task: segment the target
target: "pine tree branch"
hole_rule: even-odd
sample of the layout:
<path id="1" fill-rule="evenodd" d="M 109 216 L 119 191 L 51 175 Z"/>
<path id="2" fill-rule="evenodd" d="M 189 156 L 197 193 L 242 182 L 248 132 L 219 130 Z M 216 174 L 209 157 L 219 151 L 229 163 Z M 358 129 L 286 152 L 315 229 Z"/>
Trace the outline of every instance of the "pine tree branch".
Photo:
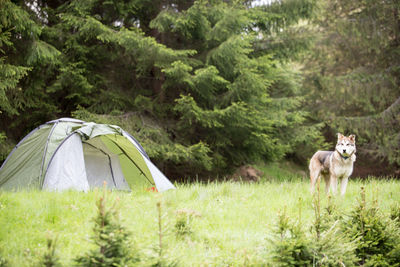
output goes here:
<path id="1" fill-rule="evenodd" d="M 400 95 L 394 103 L 393 103 L 387 108 L 380 113 L 378 114 L 371 115 L 365 116 L 352 117 L 348 117 L 342 116 L 336 118 L 341 119 L 343 119 L 347 121 L 352 121 L 369 120 L 378 119 L 386 121 L 386 119 L 391 118 L 392 118 L 396 120 L 395 114 L 396 115 L 400 113 Z"/>

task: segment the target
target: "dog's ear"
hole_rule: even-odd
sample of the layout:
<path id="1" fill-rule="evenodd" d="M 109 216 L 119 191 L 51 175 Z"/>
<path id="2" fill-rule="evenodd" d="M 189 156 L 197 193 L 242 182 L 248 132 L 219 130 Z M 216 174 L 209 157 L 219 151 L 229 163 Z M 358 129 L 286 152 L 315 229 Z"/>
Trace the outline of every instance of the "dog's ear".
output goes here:
<path id="1" fill-rule="evenodd" d="M 343 139 L 344 137 L 344 135 L 340 133 L 337 133 L 338 139 L 339 140 Z"/>
<path id="2" fill-rule="evenodd" d="M 353 134 L 349 136 L 349 139 L 353 142 L 355 142 L 355 135 Z"/>

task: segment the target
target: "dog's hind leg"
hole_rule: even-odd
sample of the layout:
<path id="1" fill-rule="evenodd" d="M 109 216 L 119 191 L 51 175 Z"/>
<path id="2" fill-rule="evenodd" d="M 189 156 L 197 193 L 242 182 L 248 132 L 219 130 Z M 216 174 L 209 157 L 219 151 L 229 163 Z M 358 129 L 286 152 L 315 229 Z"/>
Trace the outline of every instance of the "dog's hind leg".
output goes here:
<path id="1" fill-rule="evenodd" d="M 311 193 L 313 194 L 315 190 L 315 185 L 320 177 L 322 166 L 319 160 L 318 159 L 318 152 L 311 158 L 309 166 L 310 176 L 311 187 L 310 188 Z"/>
<path id="2" fill-rule="evenodd" d="M 327 174 L 323 175 L 323 176 L 325 183 L 325 191 L 327 195 L 329 193 L 330 185 L 330 179 L 329 175 L 325 175 Z"/>
<path id="3" fill-rule="evenodd" d="M 320 177 L 320 169 L 311 169 L 310 167 L 310 173 L 311 187 L 310 189 L 311 193 L 314 193 L 315 189 L 315 185 Z"/>

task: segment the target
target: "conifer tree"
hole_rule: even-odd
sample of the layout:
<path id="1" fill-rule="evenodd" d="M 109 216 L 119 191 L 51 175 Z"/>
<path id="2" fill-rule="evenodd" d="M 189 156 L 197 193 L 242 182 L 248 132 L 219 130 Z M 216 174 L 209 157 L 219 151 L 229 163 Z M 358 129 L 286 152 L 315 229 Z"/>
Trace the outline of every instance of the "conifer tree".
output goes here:
<path id="1" fill-rule="evenodd" d="M 77 266 L 127 266 L 136 262 L 137 258 L 132 256 L 135 252 L 130 250 L 129 239 L 130 233 L 119 223 L 117 216 L 117 210 L 115 206 L 107 207 L 106 200 L 106 193 L 104 188 L 104 193 L 97 203 L 98 213 L 94 221 L 95 223 L 93 230 L 94 230 L 94 234 L 92 238 L 93 242 L 96 246 L 96 248 L 90 251 L 83 256 L 78 257 L 76 260 Z"/>
<path id="2" fill-rule="evenodd" d="M 7 56 L 7 53 L 10 49 L 11 51 L 16 49 L 14 44 L 15 36 L 20 33 L 26 28 L 27 33 L 30 29 L 34 30 L 33 24 L 27 13 L 22 10 L 10 1 L 2 0 L 0 3 L 0 17 L 2 18 L 0 22 L 0 102 L 0 114 L 4 112 L 8 114 L 18 114 L 16 106 L 12 101 L 13 95 L 18 95 L 20 89 L 17 85 L 20 80 L 25 76 L 30 69 L 17 64 L 20 62 L 15 62 Z"/>
<path id="3" fill-rule="evenodd" d="M 311 243 L 306 236 L 304 230 L 303 232 L 302 226 L 299 222 L 296 224 L 291 221 L 285 211 L 278 215 L 278 221 L 275 227 L 274 231 L 274 235 L 271 239 L 273 246 L 272 256 L 273 266 L 311 266 L 313 263 L 313 255 L 311 247 L 312 247 Z"/>
<path id="4" fill-rule="evenodd" d="M 0 59 L 0 121 L 3 129 L 8 129 L 12 121 L 17 125 L 24 124 L 28 121 L 35 121 L 41 119 L 43 114 L 57 111 L 53 98 L 47 98 L 45 91 L 45 86 L 49 67 L 57 63 L 57 57 L 61 54 L 51 45 L 41 40 L 41 36 L 45 30 L 38 20 L 46 20 L 29 8 L 30 3 L 22 1 L 17 4 L 8 0 L 0 0 L 0 54 L 2 57 Z M 32 127 L 32 122 L 28 122 L 25 126 Z"/>
<path id="5" fill-rule="evenodd" d="M 195 1 L 153 1 L 143 0 L 121 1 L 76 0 L 70 1 L 21 1 L 16 5 L 4 0 L 27 18 L 17 17 L 31 26 L 29 38 L 17 39 L 25 33 L 23 27 L 14 29 L 9 44 L 17 48 L 19 54 L 7 50 L 7 63 L 25 67 L 13 77 L 15 83 L 0 88 L 9 91 L 16 86 L 17 95 L 0 103 L 9 104 L 14 108 L 11 113 L 0 117 L 2 127 L 13 121 L 13 127 L 5 133 L 16 141 L 34 126 L 59 116 L 70 116 L 102 122 L 109 121 L 114 124 L 117 120 L 121 126 L 131 131 L 144 146 L 149 155 L 168 176 L 190 176 L 217 172 L 224 173 L 236 166 L 258 160 L 276 160 L 299 151 L 311 151 L 321 144 L 320 125 L 308 126 L 306 120 L 308 114 L 301 110 L 301 77 L 293 62 L 307 49 L 310 39 L 300 35 L 302 27 L 298 22 L 312 18 L 315 11 L 315 0 L 277 1 L 266 5 L 256 6 L 250 1 L 199 0 Z"/>
<path id="6" fill-rule="evenodd" d="M 60 260 L 57 254 L 56 253 L 57 238 L 48 237 L 47 240 L 47 250 L 40 261 L 40 265 L 42 266 L 49 267 L 57 267 L 62 266 L 60 262 Z"/>
<path id="7" fill-rule="evenodd" d="M 176 99 L 174 110 L 181 117 L 175 132 L 185 143 L 205 142 L 211 150 L 214 160 L 213 164 L 215 169 L 238 165 L 258 159 L 274 160 L 294 151 L 296 146 L 307 140 L 316 140 L 319 134 L 312 135 L 309 127 L 302 127 L 306 114 L 298 110 L 301 100 L 297 95 L 300 83 L 298 73 L 291 71 L 290 66 L 283 63 L 285 59 L 274 52 L 279 49 L 286 49 L 296 54 L 296 49 L 290 49 L 285 41 L 275 45 L 274 49 L 265 45 L 273 35 L 280 36 L 282 32 L 303 18 L 311 18 L 313 11 L 313 1 L 291 1 L 254 8 L 242 4 L 219 1 L 196 1 L 189 9 L 179 12 L 173 8 L 165 9 L 151 22 L 151 26 L 161 32 L 164 42 L 170 44 L 175 40 L 189 48 L 195 49 L 197 53 L 187 62 L 175 62 L 169 67 L 163 69 L 165 81 L 163 85 L 167 98 Z"/>
<path id="8" fill-rule="evenodd" d="M 341 0 L 320 1 L 321 12 L 316 19 L 315 35 L 317 36 L 316 44 L 310 57 L 305 61 L 307 78 L 304 88 L 307 88 L 307 107 L 312 113 L 314 121 L 326 123 L 326 136 L 333 136 L 337 131 L 357 134 L 358 160 L 368 159 L 375 162 L 379 159 L 398 167 L 400 163 L 399 144 L 400 137 L 399 132 L 400 93 L 398 89 L 400 85 L 399 58 L 398 53 L 400 45 L 400 6 L 399 1 L 385 1 L 381 2 L 369 0 L 349 1 Z"/>
<path id="9" fill-rule="evenodd" d="M 327 207 L 326 206 L 323 210 L 320 199 L 320 189 L 318 184 L 317 191 L 313 196 L 313 202 L 315 219 L 312 223 L 311 230 L 312 247 L 314 255 L 313 258 L 313 266 L 355 266 L 358 261 L 358 259 L 355 253 L 356 245 L 354 240 L 350 240 L 342 231 L 343 216 L 334 203 L 331 197 L 329 195 Z"/>
<path id="10" fill-rule="evenodd" d="M 392 221 L 388 220 L 380 211 L 376 203 L 369 204 L 366 200 L 364 188 L 362 188 L 358 205 L 354 209 L 351 214 L 349 220 L 345 225 L 345 232 L 351 240 L 354 240 L 356 244 L 356 248 L 355 252 L 359 260 L 358 264 L 368 266 L 392 266 L 399 263 L 399 250 L 398 241 L 400 237 L 398 228 L 394 226 Z"/>

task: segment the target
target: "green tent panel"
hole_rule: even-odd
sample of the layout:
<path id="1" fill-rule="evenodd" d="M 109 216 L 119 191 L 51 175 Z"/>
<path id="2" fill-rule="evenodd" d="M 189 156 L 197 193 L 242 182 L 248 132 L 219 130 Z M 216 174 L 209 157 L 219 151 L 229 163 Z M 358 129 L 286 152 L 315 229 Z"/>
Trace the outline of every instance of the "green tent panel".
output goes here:
<path id="1" fill-rule="evenodd" d="M 112 152 L 119 155 L 120 159 L 121 166 L 127 182 L 130 186 L 134 186 L 136 184 L 146 180 L 150 182 L 151 173 L 143 157 L 140 152 L 136 148 L 132 146 L 130 141 L 126 137 L 119 135 L 106 135 L 101 137 L 103 141 Z M 136 177 L 141 176 L 146 179 L 136 179 Z M 129 171 L 133 169 L 136 171 Z M 132 163 L 134 166 L 133 168 Z"/>
<path id="2" fill-rule="evenodd" d="M 130 135 L 119 127 L 114 125 L 99 124 L 68 118 L 51 121 L 35 129 L 29 134 L 15 147 L 1 167 L 0 172 L 0 189 L 15 189 L 32 188 L 52 190 L 60 190 L 73 189 L 86 191 L 92 188 L 99 187 L 106 183 L 107 187 L 112 189 L 129 190 L 135 187 L 141 187 L 146 188 L 155 186 L 159 192 L 174 188 L 172 184 L 158 168 L 153 164 L 140 144 Z"/>

